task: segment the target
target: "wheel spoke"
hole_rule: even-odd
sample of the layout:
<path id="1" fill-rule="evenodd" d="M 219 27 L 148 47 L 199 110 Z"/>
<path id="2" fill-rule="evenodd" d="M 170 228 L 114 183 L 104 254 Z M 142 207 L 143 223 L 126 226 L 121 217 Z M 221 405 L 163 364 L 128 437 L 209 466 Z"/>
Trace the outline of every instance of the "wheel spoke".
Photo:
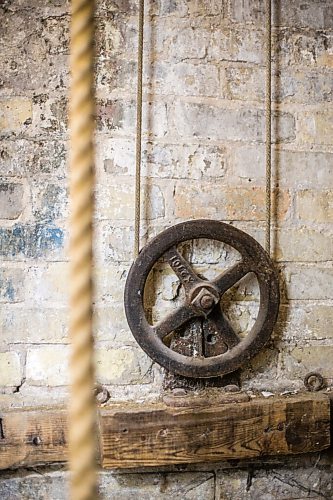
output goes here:
<path id="1" fill-rule="evenodd" d="M 213 280 L 213 284 L 217 287 L 221 295 L 222 295 L 229 289 L 233 286 L 248 273 L 252 271 L 248 263 L 243 261 L 241 261 L 236 263 L 236 264 L 226 271 L 222 273 Z"/>
<path id="2" fill-rule="evenodd" d="M 179 252 L 175 246 L 172 246 L 164 255 L 168 262 L 171 267 L 180 280 L 183 285 L 188 288 L 201 281 L 200 279 L 193 270 L 188 262 Z"/>
<path id="3" fill-rule="evenodd" d="M 223 340 L 228 347 L 230 349 L 234 347 L 239 344 L 241 340 L 234 330 L 225 316 L 221 310 L 220 306 L 217 306 L 214 310 L 209 317 L 209 320 L 214 324 L 216 328 L 222 336 Z"/>
<path id="4" fill-rule="evenodd" d="M 176 310 L 167 315 L 166 317 L 154 326 L 155 333 L 158 337 L 162 339 L 169 334 L 175 330 L 179 328 L 192 318 L 196 316 L 195 312 L 191 308 L 187 306 L 181 306 Z"/>

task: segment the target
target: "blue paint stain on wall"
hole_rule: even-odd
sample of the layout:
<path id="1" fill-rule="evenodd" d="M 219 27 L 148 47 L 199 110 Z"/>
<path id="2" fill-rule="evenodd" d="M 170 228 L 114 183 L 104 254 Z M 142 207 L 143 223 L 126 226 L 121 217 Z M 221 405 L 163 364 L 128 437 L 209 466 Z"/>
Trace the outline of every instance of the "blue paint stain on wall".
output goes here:
<path id="1" fill-rule="evenodd" d="M 17 224 L 11 228 L 0 228 L 0 256 L 8 257 L 38 258 L 59 249 L 63 248 L 64 242 L 64 233 L 62 229 L 48 224 Z"/>
<path id="2" fill-rule="evenodd" d="M 10 279 L 6 279 L 6 277 L 0 276 L 0 299 L 1 301 L 10 302 L 14 302 L 15 300 L 15 290 L 13 284 L 13 283 Z"/>
<path id="3" fill-rule="evenodd" d="M 15 299 L 15 291 L 13 285 L 12 281 L 8 282 L 6 288 L 5 286 L 4 296 L 8 301 L 9 302 L 13 302 Z"/>

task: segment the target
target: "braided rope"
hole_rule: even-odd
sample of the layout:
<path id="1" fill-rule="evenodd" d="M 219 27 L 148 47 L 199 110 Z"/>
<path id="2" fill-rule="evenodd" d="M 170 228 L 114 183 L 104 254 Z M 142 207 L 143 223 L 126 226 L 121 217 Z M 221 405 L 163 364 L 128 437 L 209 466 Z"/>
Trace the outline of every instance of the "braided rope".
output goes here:
<path id="1" fill-rule="evenodd" d="M 140 248 L 140 223 L 141 199 L 140 195 L 141 187 L 141 161 L 142 139 L 142 109 L 143 105 L 142 101 L 143 89 L 143 48 L 144 14 L 144 0 L 139 0 L 138 36 L 138 49 L 137 72 L 137 110 L 136 133 L 136 159 L 135 182 L 135 216 L 134 239 L 134 259 L 138 256 Z"/>
<path id="2" fill-rule="evenodd" d="M 93 53 L 94 22 L 94 2 L 90 0 L 72 0 L 70 65 L 72 75 L 69 116 L 70 136 L 70 174 L 71 226 L 70 256 L 71 260 L 70 273 L 70 336 L 72 347 L 70 363 L 70 370 L 72 383 L 69 413 L 69 459 L 72 472 L 70 494 L 73 500 L 90 500 L 97 498 L 96 489 L 95 456 L 95 404 L 93 391 L 94 383 L 93 350 L 92 317 L 92 243 L 93 192 L 94 180 L 93 168 L 94 156 L 93 140 L 94 128 Z"/>
<path id="3" fill-rule="evenodd" d="M 271 160 L 271 115 L 271 69 L 272 65 L 271 60 L 271 0 L 266 0 L 266 48 L 265 52 L 266 58 L 266 83 L 265 102 L 266 132 L 265 142 L 266 150 L 266 195 L 266 220 L 265 243 L 265 248 L 268 254 L 270 254 L 271 248 L 271 179 L 272 175 Z"/>

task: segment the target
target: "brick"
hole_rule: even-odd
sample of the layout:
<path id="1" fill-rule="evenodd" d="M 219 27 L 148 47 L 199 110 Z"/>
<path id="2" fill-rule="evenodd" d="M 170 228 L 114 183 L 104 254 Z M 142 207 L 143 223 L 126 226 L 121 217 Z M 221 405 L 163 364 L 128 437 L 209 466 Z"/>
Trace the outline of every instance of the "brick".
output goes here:
<path id="1" fill-rule="evenodd" d="M 331 72 L 321 74 L 316 71 L 311 71 L 307 70 L 299 71 L 286 67 L 283 71 L 279 71 L 273 75 L 273 79 L 280 82 L 272 88 L 272 100 L 276 102 L 291 103 L 317 104 L 321 102 L 332 102 L 333 98 L 333 92 L 331 86 L 331 82 L 333 76 Z M 222 69 L 221 76 L 222 95 L 224 98 L 245 101 L 256 101 L 263 102 L 265 95 L 265 71 L 263 68 L 234 65 L 229 65 Z"/>
<path id="2" fill-rule="evenodd" d="M 68 310 L 64 308 L 47 307 L 38 303 L 35 307 L 1 307 L 0 322 L 2 333 L 0 341 L 1 345 L 14 344 L 33 344 L 64 343 L 68 341 Z"/>
<path id="3" fill-rule="evenodd" d="M 287 292 L 288 299 L 305 300 L 324 300 L 332 298 L 333 282 L 333 269 L 320 267 L 318 264 L 310 267 L 301 267 L 293 265 L 288 266 L 285 271 Z"/>
<path id="4" fill-rule="evenodd" d="M 174 122 L 173 125 L 179 137 L 201 137 L 207 140 L 212 139 L 234 141 L 240 140 L 262 142 L 264 139 L 264 114 L 262 110 L 238 109 L 222 109 L 216 106 L 204 104 L 183 103 L 179 103 L 172 114 Z M 295 125 L 293 115 L 286 113 L 279 113 L 279 120 L 280 126 L 277 136 L 272 140 L 281 142 L 294 140 L 295 134 Z"/>
<path id="5" fill-rule="evenodd" d="M 36 31 L 38 31 L 39 24 L 35 16 L 31 15 L 31 13 L 22 11 L 18 11 L 11 13 L 14 15 L 5 15 L 5 11 L 2 11 L 2 32 L 3 52 L 7 54 L 13 52 L 14 47 L 19 49 L 19 53 L 24 60 L 22 49 L 26 46 L 30 36 L 33 36 Z"/>
<path id="6" fill-rule="evenodd" d="M 281 500 L 298 499 L 311 498 L 316 499 L 322 497 L 330 497 L 332 492 L 332 484 L 329 470 L 317 469 L 313 467 L 307 469 L 303 466 L 297 469 L 297 480 L 295 477 L 295 469 L 278 466 L 264 470 L 256 469 L 249 485 L 249 474 L 248 470 L 244 471 L 234 470 L 222 470 L 217 473 L 217 480 L 216 499 L 222 500 L 226 499 L 241 498 L 244 500 L 251 500 L 255 497 L 259 499 L 272 500 L 277 498 Z"/>
<path id="7" fill-rule="evenodd" d="M 62 229 L 50 225 L 42 224 L 31 225 L 27 224 L 16 224 L 11 228 L 0 228 L 0 255 L 8 259 L 17 258 L 30 258 L 51 257 L 59 254 L 63 246 L 64 235 Z"/>
<path id="8" fill-rule="evenodd" d="M 125 13 L 121 14 L 117 12 L 117 16 L 108 8 L 98 20 L 96 24 L 96 32 L 95 36 L 96 42 L 96 53 L 97 57 L 105 58 L 112 54 L 112 56 L 126 56 L 135 59 L 135 55 L 137 52 L 137 40 L 138 36 L 137 31 L 137 24 L 135 16 L 129 17 L 127 10 Z M 149 40 L 150 25 L 145 22 L 145 32 L 144 36 L 145 40 Z"/>
<path id="9" fill-rule="evenodd" d="M 188 7 L 187 3 L 190 3 L 183 0 L 175 0 L 170 2 L 169 0 L 158 0 L 151 5 L 150 14 L 160 16 L 174 15 L 175 16 L 186 16 L 188 13 Z"/>
<path id="10" fill-rule="evenodd" d="M 105 263 L 101 266 L 97 265 L 95 268 L 95 295 L 97 303 L 121 303 L 123 299 L 123 290 L 129 267 L 128 265 L 115 264 L 111 262 L 112 263 Z M 112 282 L 116 284 L 116 286 L 112 286 Z"/>
<path id="11" fill-rule="evenodd" d="M 111 471 L 100 471 L 98 475 L 99 491 L 101 498 L 106 498 L 124 500 L 131 500 L 137 498 L 148 500 L 168 500 L 172 496 L 180 496 L 185 500 L 196 500 L 201 497 L 210 500 L 214 500 L 214 475 L 210 472 L 152 473 L 142 473 L 116 474 Z M 24 498 L 28 499 L 36 496 L 38 491 L 38 498 L 49 498 L 55 500 L 60 500 L 68 497 L 69 471 L 46 471 L 42 474 L 33 472 L 20 477 L 20 475 L 3 476 L 0 480 L 0 495 L 3 500 L 20 500 Z"/>
<path id="12" fill-rule="evenodd" d="M 3 176 L 23 176 L 28 174 L 35 175 L 47 174 L 61 177 L 65 176 L 67 159 L 66 156 L 66 146 L 63 141 L 39 140 L 35 141 L 23 139 L 17 140 L 3 140 L 0 147 L 0 171 Z"/>
<path id="13" fill-rule="evenodd" d="M 262 101 L 263 99 L 265 90 L 264 85 L 264 69 L 256 67 L 242 66 L 240 68 L 238 64 L 233 66 L 227 66 L 221 69 L 221 79 L 222 97 L 228 99 L 250 101 L 248 100 L 257 101 Z"/>
<path id="14" fill-rule="evenodd" d="M 304 188 L 323 189 L 333 187 L 333 154 L 328 152 L 299 151 L 273 150 L 272 157 L 272 163 L 278 179 L 275 179 L 281 187 L 295 188 L 300 189 Z M 264 148 L 260 146 L 241 145 L 238 147 L 233 147 L 231 153 L 231 162 L 229 178 L 232 183 L 237 184 L 242 183 L 248 185 L 250 181 L 255 185 L 264 185 L 265 181 L 265 166 L 264 162 L 265 158 Z"/>
<path id="15" fill-rule="evenodd" d="M 113 346 L 116 345 L 120 347 L 129 346 L 136 346 L 135 340 L 130 330 L 129 329 L 125 315 L 123 300 L 123 288 L 121 301 L 106 305 L 99 305 L 94 308 L 94 320 L 95 324 L 94 329 L 95 335 L 98 342 L 106 341 L 111 342 Z"/>
<path id="16" fill-rule="evenodd" d="M 181 17 L 209 16 L 222 15 L 225 9 L 225 2 L 218 0 L 203 0 L 199 2 L 196 0 L 157 0 L 152 7 L 151 13 L 160 16 L 165 16 L 169 15 Z"/>
<path id="17" fill-rule="evenodd" d="M 33 120 L 30 132 L 32 137 L 39 137 L 44 136 L 50 138 L 57 136 L 64 136 L 67 132 L 67 96 L 63 95 L 59 95 L 58 97 L 49 97 L 49 95 L 44 93 L 44 94 L 35 95 L 33 99 Z"/>
<path id="18" fill-rule="evenodd" d="M 211 184 L 201 182 L 200 184 L 177 184 L 175 195 L 175 211 L 176 217 L 185 218 L 193 217 L 208 218 L 215 217 L 224 220 L 265 220 L 265 193 L 264 189 L 254 187 L 249 189 L 225 189 L 224 186 L 215 183 L 213 187 Z M 290 203 L 290 198 L 287 192 L 278 193 L 278 219 L 283 220 L 286 218 Z"/>
<path id="19" fill-rule="evenodd" d="M 39 175 L 42 174 L 48 174 L 48 177 L 54 175 L 61 178 L 67 175 L 67 155 L 66 142 L 59 139 L 55 141 L 47 139 L 41 141 L 37 141 L 32 144 L 33 148 L 33 153 L 27 165 L 30 173 Z"/>
<path id="20" fill-rule="evenodd" d="M 186 500 L 196 500 L 200 498 L 207 500 L 214 500 L 214 475 L 210 472 L 193 472 L 148 474 L 145 473 L 141 475 L 133 474 L 115 476 L 104 472 L 101 476 L 101 494 L 107 496 L 109 491 L 115 491 L 115 497 L 125 499 L 141 497 L 151 500 L 167 500 L 174 496 L 179 496 Z"/>
<path id="21" fill-rule="evenodd" d="M 297 193 L 296 204 L 296 211 L 298 219 L 302 221 L 306 221 L 324 223 L 329 223 L 333 222 L 333 191 L 312 191 L 306 190 Z"/>
<path id="22" fill-rule="evenodd" d="M 193 263 L 198 266 L 204 266 L 209 265 L 207 270 L 212 278 L 211 273 L 216 274 L 220 273 L 225 268 L 232 265 L 241 259 L 241 255 L 236 250 L 221 242 L 214 240 L 198 239 L 199 240 L 194 240 L 190 243 L 188 242 L 181 246 L 183 255 L 188 261 Z M 202 272 L 207 272 L 202 269 Z"/>
<path id="23" fill-rule="evenodd" d="M 115 262 L 115 261 L 122 262 L 128 262 L 131 260 L 133 252 L 133 226 L 129 227 L 127 226 L 117 227 L 110 223 L 105 223 L 100 227 L 96 236 L 101 241 L 97 245 L 97 247 L 100 251 L 101 257 L 105 260 Z"/>
<path id="24" fill-rule="evenodd" d="M 274 26 L 285 26 L 297 28 L 303 27 L 317 29 L 321 29 L 330 28 L 329 19 L 331 19 L 333 14 L 333 8 L 329 6 L 325 0 L 321 0 L 314 2 L 310 1 L 298 0 L 291 2 L 284 0 L 279 3 L 278 8 L 272 8 L 272 13 L 273 17 L 272 22 Z M 230 18 L 234 21 L 240 23 L 251 23 L 259 25 L 263 24 L 265 20 L 265 10 L 264 5 L 261 0 L 234 0 L 231 4 Z"/>
<path id="25" fill-rule="evenodd" d="M 297 229 L 280 230 L 277 236 L 277 244 L 276 259 L 284 261 L 315 262 L 320 262 L 327 261 L 332 259 L 332 237 L 323 231 L 318 231 L 302 228 Z"/>
<path id="26" fill-rule="evenodd" d="M 109 186 L 106 183 L 96 186 L 96 208 L 97 216 L 102 219 L 121 220 L 133 220 L 135 200 L 133 179 L 117 177 L 116 181 Z M 157 219 L 165 216 L 165 205 L 164 196 L 160 187 L 156 184 L 146 183 L 142 182 L 142 218 L 147 219 Z"/>
<path id="27" fill-rule="evenodd" d="M 279 316 L 277 326 L 275 330 L 276 334 L 276 338 L 280 338 L 284 341 L 294 342 L 304 341 L 329 340 L 333 338 L 333 311 L 331 305 L 324 305 L 316 303 L 299 303 L 292 301 L 287 305 L 280 306 Z"/>
<path id="28" fill-rule="evenodd" d="M 138 384 L 142 384 L 152 382 L 151 368 L 152 362 L 141 349 L 134 348 L 112 349 L 103 348 L 103 350 L 99 349 L 96 352 L 96 374 L 97 378 L 100 383 L 121 385 Z"/>
<path id="29" fill-rule="evenodd" d="M 96 141 L 96 166 L 98 170 L 114 176 L 118 176 L 135 175 L 135 145 L 133 141 L 121 138 L 108 138 L 97 136 Z"/>
<path id="30" fill-rule="evenodd" d="M 143 145 L 143 157 L 142 174 L 151 177 L 169 178 L 180 179 L 222 178 L 226 175 L 227 161 L 227 155 L 224 147 L 216 145 L 181 144 L 183 145 L 149 142 Z M 108 174 L 119 176 L 124 175 L 134 175 L 135 160 L 134 155 L 134 146 L 133 141 L 129 142 L 125 140 L 115 138 L 110 140 L 104 140 L 98 143 L 97 152 L 98 163 L 104 166 L 104 171 Z"/>
<path id="31" fill-rule="evenodd" d="M 263 31 L 256 29 L 239 26 L 232 26 L 221 23 L 221 16 L 216 16 L 206 17 L 190 20 L 182 21 L 166 27 L 166 33 L 169 33 L 168 40 L 164 42 L 164 46 L 168 45 L 169 49 L 167 56 L 172 60 L 178 62 L 201 61 L 205 58 L 208 62 L 235 61 L 259 64 L 264 62 L 264 52 L 262 48 L 264 45 L 264 37 Z"/>
<path id="32" fill-rule="evenodd" d="M 23 184 L 19 183 L 14 183 L 2 182 L 0 185 L 0 219 L 6 219 L 13 220 L 18 218 L 22 212 L 24 208 L 24 189 Z"/>
<path id="33" fill-rule="evenodd" d="M 40 36 L 43 40 L 45 44 L 48 55 L 49 53 L 52 56 L 60 54 L 69 54 L 69 33 L 70 17 L 69 13 L 64 13 L 61 15 L 50 15 L 50 14 L 42 19 L 42 30 Z"/>
<path id="34" fill-rule="evenodd" d="M 49 61 L 43 41 L 35 35 L 31 35 L 30 40 L 25 49 L 28 53 L 29 60 L 22 60 L 19 54 L 15 54 L 14 50 L 8 55 L 0 54 L 0 64 L 3 69 L 2 76 L 3 83 L 0 89 L 0 93 L 7 95 L 20 95 L 29 92 L 39 93 L 46 92 L 62 92 L 68 87 L 69 81 L 69 71 L 66 55 L 54 55 L 51 62 Z M 31 42 L 34 37 L 35 39 L 34 43 Z"/>
<path id="35" fill-rule="evenodd" d="M 51 304 L 59 307 L 67 306 L 69 298 L 68 294 L 69 286 L 69 262 L 51 262 L 46 265 L 42 265 L 38 267 L 33 266 L 29 266 L 26 272 L 26 292 L 28 303 L 42 306 L 43 303 L 46 306 Z"/>
<path id="36" fill-rule="evenodd" d="M 218 7 L 215 6 L 215 1 L 209 1 L 205 0 L 199 3 L 192 0 L 188 1 L 182 0 L 157 0 L 151 7 L 150 13 L 155 16 L 173 16 L 174 18 L 179 17 L 185 17 L 187 18 L 191 16 L 202 15 L 213 15 L 213 12 L 218 11 Z M 221 6 L 220 9 L 221 12 Z"/>
<path id="37" fill-rule="evenodd" d="M 22 370 L 20 358 L 19 354 L 15 352 L 0 352 L 0 386 L 6 387 L 10 387 L 19 386 L 22 381 Z"/>
<path id="38" fill-rule="evenodd" d="M 0 134 L 4 135 L 17 132 L 22 131 L 31 124 L 32 116 L 32 103 L 29 98 L 21 97 L 12 97 L 14 98 L 2 99 L 0 101 Z"/>
<path id="39" fill-rule="evenodd" d="M 110 88 L 112 92 L 118 96 L 131 91 L 136 83 L 136 65 L 135 61 L 129 60 L 125 60 L 115 57 L 107 57 L 109 58 L 99 57 L 96 62 L 96 91 L 98 99 L 104 100 L 110 97 Z M 152 82 L 150 75 L 150 68 L 145 68 L 143 76 L 143 80 L 144 88 Z"/>
<path id="40" fill-rule="evenodd" d="M 69 350 L 68 346 L 62 345 L 50 345 L 27 350 L 26 369 L 26 373 L 27 383 L 31 385 L 42 386 L 62 386 L 68 384 L 68 364 Z"/>
<path id="41" fill-rule="evenodd" d="M 234 26 L 230 29 L 228 54 L 225 60 L 233 61 L 237 61 L 258 64 L 262 64 L 264 61 L 264 32 L 261 30 L 251 28 L 247 29 L 240 26 Z M 222 59 L 219 55 L 219 44 L 217 43 L 212 57 L 217 60 Z"/>
<path id="42" fill-rule="evenodd" d="M 107 99 L 101 99 L 97 104 L 97 127 L 98 131 L 108 132 L 112 130 L 122 131 L 124 133 L 133 133 L 135 130 L 135 125 L 136 107 L 134 101 L 113 100 Z M 162 137 L 168 132 L 167 119 L 167 105 L 162 102 L 149 102 L 144 104 L 143 109 L 143 131 L 149 130 L 149 135 Z"/>
<path id="43" fill-rule="evenodd" d="M 219 84 L 219 74 L 217 66 L 213 64 L 193 64 L 182 62 L 177 63 L 156 63 L 154 66 L 154 80 L 150 83 L 154 91 L 163 94 L 172 94 L 176 96 L 207 96 L 218 97 L 220 93 Z"/>
<path id="44" fill-rule="evenodd" d="M 153 63 L 153 68 L 146 66 L 143 78 L 143 84 L 146 91 L 161 95 L 195 96 L 197 95 L 218 97 L 220 93 L 219 84 L 219 72 L 217 66 L 213 64 L 193 64 L 185 62 L 167 62 L 157 61 Z M 109 59 L 105 60 L 101 60 L 97 68 L 97 88 L 98 96 L 102 98 L 107 98 L 110 93 L 110 86 L 116 95 L 121 95 L 127 92 L 131 92 L 136 83 L 136 63 L 132 61 L 128 61 L 116 59 Z"/>
<path id="45" fill-rule="evenodd" d="M 135 0 L 101 0 L 96 6 L 96 16 L 107 14 L 111 12 L 116 14 L 123 13 L 132 14 L 137 12 L 137 4 Z"/>
<path id="46" fill-rule="evenodd" d="M 121 6 L 119 11 L 117 8 L 117 15 L 115 16 L 111 9 L 108 7 L 99 18 L 96 27 L 96 42 L 97 56 L 101 56 L 104 58 L 108 54 L 122 58 L 126 54 L 131 58 L 135 58 L 134 55 L 137 49 L 137 25 L 135 16 L 129 16 L 132 3 L 131 1 L 127 11 L 127 8 L 123 13 Z M 145 40 L 148 40 L 147 35 L 148 35 L 150 26 L 145 23 Z M 137 9 L 137 5 L 135 5 L 135 9 Z"/>
<path id="47" fill-rule="evenodd" d="M 195 59 L 204 59 L 207 53 L 213 29 L 210 30 L 204 27 L 191 25 L 187 22 L 174 26 L 174 31 L 169 48 L 169 54 L 170 58 L 179 61 Z"/>
<path id="48" fill-rule="evenodd" d="M 258 315 L 259 306 L 258 303 L 251 302 L 244 304 L 245 303 L 228 302 L 228 298 L 226 296 L 225 301 L 223 305 L 223 309 L 226 315 L 237 334 L 243 337 L 250 332 L 253 326 Z"/>
<path id="49" fill-rule="evenodd" d="M 68 195 L 66 186 L 60 185 L 59 180 L 57 183 L 43 182 L 40 178 L 30 182 L 31 202 L 32 213 L 36 221 L 49 222 L 55 222 L 62 220 L 68 216 Z"/>
<path id="50" fill-rule="evenodd" d="M 196 0 L 191 0 L 186 2 L 188 6 L 189 14 L 191 15 L 206 16 L 224 16 L 227 8 L 227 3 L 223 0 L 203 0 L 199 2 Z"/>
<path id="51" fill-rule="evenodd" d="M 303 187 L 306 188 L 325 188 L 333 187 L 333 170 L 332 161 L 333 157 L 332 153 L 322 153 L 318 152 L 314 153 L 310 151 L 303 152 L 285 151 L 278 154 L 276 154 L 276 161 L 279 162 L 281 172 L 280 177 L 280 182 L 284 185 L 289 184 L 299 189 Z"/>
<path id="52" fill-rule="evenodd" d="M 22 269 L 18 269 L 6 267 L 7 268 L 0 268 L 0 302 L 5 303 L 11 303 L 22 302 L 24 299 L 24 273 Z"/>
<path id="53" fill-rule="evenodd" d="M 314 111 L 316 112 L 306 112 L 299 115 L 297 126 L 297 133 L 298 139 L 301 143 L 322 144 L 332 145 L 333 123 L 333 113 L 329 111 L 323 112 Z"/>
<path id="54" fill-rule="evenodd" d="M 273 33 L 273 45 L 275 48 L 273 55 L 273 60 L 282 67 L 287 66 L 302 66 L 308 68 L 333 68 L 333 56 L 332 52 L 333 44 L 333 37 L 331 33 L 325 31 L 303 30 L 300 32 L 292 28 L 284 28 Z M 291 52 L 290 47 L 294 47 Z"/>
<path id="55" fill-rule="evenodd" d="M 151 171 L 151 175 L 159 177 L 168 177 L 178 179 L 217 179 L 225 177 L 227 165 L 227 155 L 224 147 L 217 145 L 199 145 L 195 144 L 191 145 L 187 144 L 180 145 L 156 144 L 148 144 L 145 151 L 147 164 L 147 172 Z"/>
<path id="56" fill-rule="evenodd" d="M 260 0 L 234 0 L 230 6 L 230 17 L 232 21 L 239 23 L 249 23 L 263 23 L 265 18 L 265 7 Z"/>
<path id="57" fill-rule="evenodd" d="M 278 75 L 281 80 L 280 88 L 276 90 L 274 99 L 281 102 L 288 102 L 310 104 L 316 104 L 328 102 L 332 102 L 333 98 L 333 92 L 330 83 L 332 80 L 332 71 L 327 70 L 325 73 L 318 73 L 318 71 L 307 71 L 296 71 L 288 72 L 284 75 Z"/>
<path id="58" fill-rule="evenodd" d="M 305 1 L 303 0 L 298 0 L 291 2 L 284 0 L 281 4 L 280 11 L 274 9 L 275 17 L 273 23 L 281 26 L 302 27 L 309 29 L 310 28 L 318 30 L 322 29 L 331 28 L 330 19 L 332 19 L 333 13 L 333 8 L 325 0 L 321 0 L 314 2 L 310 0 Z"/>
<path id="59" fill-rule="evenodd" d="M 308 346 L 298 346 L 292 349 L 289 354 L 284 354 L 283 359 L 283 366 L 289 376 L 295 378 L 303 378 L 308 372 L 317 371 L 322 374 L 322 376 L 329 379 L 333 378 L 332 368 L 333 346 L 331 345 L 310 345 Z"/>

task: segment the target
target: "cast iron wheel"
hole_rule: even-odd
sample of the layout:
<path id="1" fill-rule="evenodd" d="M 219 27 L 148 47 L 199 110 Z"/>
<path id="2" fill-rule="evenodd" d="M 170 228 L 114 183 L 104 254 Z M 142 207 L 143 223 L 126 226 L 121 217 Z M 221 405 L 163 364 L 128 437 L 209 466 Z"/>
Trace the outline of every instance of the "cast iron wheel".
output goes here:
<path id="1" fill-rule="evenodd" d="M 220 376 L 234 371 L 258 353 L 270 337 L 277 319 L 279 304 L 279 289 L 277 275 L 271 260 L 259 243 L 243 231 L 222 222 L 209 220 L 195 220 L 178 224 L 164 231 L 150 241 L 142 250 L 130 269 L 125 286 L 125 310 L 129 326 L 135 338 L 143 350 L 156 362 L 171 372 L 188 377 L 204 378 Z M 164 256 L 178 277 L 185 290 L 185 303 L 154 326 L 148 323 L 144 307 L 144 289 L 149 273 L 158 259 Z M 179 243 L 200 238 L 216 240 L 235 248 L 241 254 L 241 260 L 211 281 L 200 279 L 187 261 L 179 252 L 176 247 Z M 250 272 L 254 273 L 258 281 L 260 294 L 260 304 L 257 318 L 251 330 L 245 338 L 240 338 L 234 330 L 221 310 L 220 301 L 224 293 Z M 222 337 L 228 349 L 223 354 L 209 357 L 200 357 L 186 356 L 174 351 L 162 341 L 172 333 L 197 317 L 206 318 Z"/>

